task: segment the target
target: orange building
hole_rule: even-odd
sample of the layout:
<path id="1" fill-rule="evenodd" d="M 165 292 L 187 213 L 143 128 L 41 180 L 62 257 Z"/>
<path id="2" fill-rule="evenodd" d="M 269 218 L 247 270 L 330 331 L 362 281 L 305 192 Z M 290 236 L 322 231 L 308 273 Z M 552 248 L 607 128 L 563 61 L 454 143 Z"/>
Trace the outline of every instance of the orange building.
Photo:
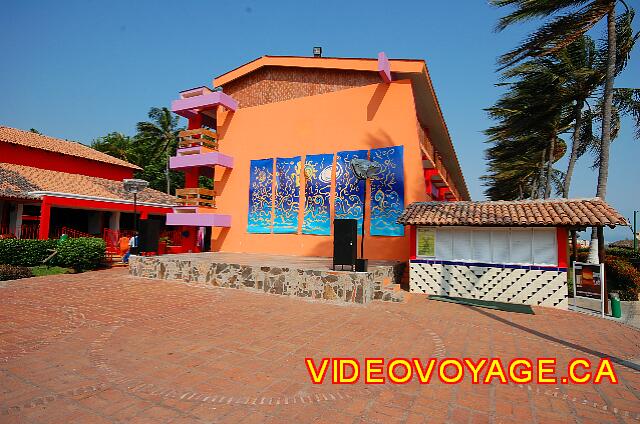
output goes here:
<path id="1" fill-rule="evenodd" d="M 469 194 L 424 61 L 420 60 L 389 60 L 382 52 L 377 59 L 264 56 L 215 78 L 213 90 L 203 87 L 184 91 L 172 105 L 172 110 L 189 120 L 189 129 L 181 134 L 181 144 L 177 156 L 171 159 L 171 168 L 185 171 L 187 188 L 177 192 L 181 205 L 167 216 L 167 224 L 206 228 L 207 239 L 211 233 L 211 250 L 327 257 L 332 255 L 332 222 L 335 217 L 359 217 L 365 207 L 365 258 L 409 260 L 411 235 L 394 222 L 404 206 L 417 201 L 469 200 Z M 349 179 L 349 160 L 356 157 L 377 161 L 384 167 L 381 176 L 367 182 L 365 202 L 358 185 Z M 197 187 L 200 175 L 214 176 L 214 191 Z M 322 220 L 317 227 L 309 224 L 310 219 Z"/>

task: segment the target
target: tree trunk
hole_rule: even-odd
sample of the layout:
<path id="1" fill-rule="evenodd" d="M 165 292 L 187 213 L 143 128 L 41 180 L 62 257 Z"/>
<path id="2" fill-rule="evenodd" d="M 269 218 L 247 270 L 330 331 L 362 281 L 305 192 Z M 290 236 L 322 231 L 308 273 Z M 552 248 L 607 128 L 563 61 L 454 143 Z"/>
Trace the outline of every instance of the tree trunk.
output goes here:
<path id="1" fill-rule="evenodd" d="M 534 179 L 531 184 L 530 196 L 529 197 L 530 199 L 534 199 L 537 198 L 537 194 L 538 190 L 539 179 Z"/>
<path id="2" fill-rule="evenodd" d="M 540 189 L 544 181 L 545 171 L 544 173 L 545 166 L 545 162 L 547 154 L 547 149 L 545 148 L 542 152 L 540 164 L 539 175 L 538 181 L 536 185 L 535 199 L 538 199 L 540 196 Z"/>
<path id="3" fill-rule="evenodd" d="M 547 199 L 551 197 L 552 176 L 554 159 L 555 159 L 555 150 L 556 134 L 554 133 L 551 140 L 548 153 L 548 160 L 546 174 L 545 188 L 544 195 L 544 199 Z"/>
<path id="4" fill-rule="evenodd" d="M 599 170 L 597 192 L 596 196 L 604 200 L 606 196 L 606 192 L 608 176 L 612 110 L 613 91 L 613 87 L 615 75 L 616 47 L 615 8 L 612 8 L 607 16 L 608 46 L 607 68 L 605 85 L 604 90 L 604 98 L 602 122 L 601 145 Z"/>
<path id="5" fill-rule="evenodd" d="M 518 200 L 523 200 L 524 196 L 523 188 L 522 183 L 519 183 L 518 186 Z"/>
<path id="6" fill-rule="evenodd" d="M 574 128 L 572 138 L 572 147 L 568 165 L 563 184 L 563 197 L 568 199 L 572 175 L 577 159 L 579 147 L 580 128 L 583 120 L 582 109 L 584 104 L 584 100 L 578 100 L 574 110 Z"/>
<path id="7" fill-rule="evenodd" d="M 615 75 L 616 45 L 615 6 L 613 6 L 607 16 L 607 64 L 603 107 L 601 141 L 600 158 L 598 180 L 596 196 L 604 200 L 606 196 L 606 192 L 608 176 L 610 141 L 613 89 Z M 598 259 L 597 232 L 596 228 L 593 228 L 589 253 L 589 262 L 596 263 L 601 263 Z"/>
<path id="8" fill-rule="evenodd" d="M 170 171 L 169 154 L 167 153 L 166 167 L 165 171 L 166 179 L 166 193 L 170 195 L 171 188 L 170 179 Z"/>

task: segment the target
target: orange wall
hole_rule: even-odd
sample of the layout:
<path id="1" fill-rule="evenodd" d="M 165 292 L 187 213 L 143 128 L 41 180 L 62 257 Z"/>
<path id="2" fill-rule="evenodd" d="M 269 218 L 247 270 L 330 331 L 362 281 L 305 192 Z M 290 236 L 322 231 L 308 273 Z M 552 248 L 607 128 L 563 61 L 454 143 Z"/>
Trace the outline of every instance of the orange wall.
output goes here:
<path id="1" fill-rule="evenodd" d="M 223 172 L 216 168 L 217 213 L 233 215 L 231 229 L 214 229 L 213 250 L 312 256 L 332 256 L 333 237 L 296 234 L 248 234 L 247 227 L 249 176 L 250 160 L 301 155 L 303 162 L 305 154 L 335 153 L 339 151 L 377 148 L 404 144 L 405 204 L 426 200 L 425 190 L 414 100 L 410 80 L 396 81 L 389 85 L 383 83 L 247 108 L 240 108 L 234 114 L 222 110 L 218 111 L 218 131 L 221 137 L 220 151 L 235 158 L 234 169 Z M 369 219 L 366 220 L 365 257 L 372 259 L 393 259 L 408 260 L 410 253 L 409 230 L 404 237 L 372 237 L 368 235 Z M 301 182 L 299 228 L 302 224 L 304 199 L 304 181 Z M 370 217 L 369 187 L 367 193 L 367 217 Z M 336 186 L 332 186 L 331 201 L 332 206 Z"/>

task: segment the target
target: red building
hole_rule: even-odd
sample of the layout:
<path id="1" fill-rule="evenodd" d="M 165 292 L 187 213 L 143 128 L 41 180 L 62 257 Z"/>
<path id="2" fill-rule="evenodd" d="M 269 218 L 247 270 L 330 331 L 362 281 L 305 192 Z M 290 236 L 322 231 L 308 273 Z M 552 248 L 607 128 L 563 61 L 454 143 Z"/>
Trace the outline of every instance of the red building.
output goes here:
<path id="1" fill-rule="evenodd" d="M 107 227 L 113 230 L 133 229 L 133 197 L 124 191 L 122 179 L 133 178 L 133 173 L 140 168 L 130 163 L 110 156 L 79 143 L 55 138 L 13 128 L 0 126 L 0 234 L 11 234 L 23 238 L 46 238 L 58 236 L 64 226 L 82 233 L 101 236 Z M 141 219 L 161 219 L 164 223 L 165 215 L 175 203 L 175 197 L 148 188 L 138 194 L 138 210 Z"/>

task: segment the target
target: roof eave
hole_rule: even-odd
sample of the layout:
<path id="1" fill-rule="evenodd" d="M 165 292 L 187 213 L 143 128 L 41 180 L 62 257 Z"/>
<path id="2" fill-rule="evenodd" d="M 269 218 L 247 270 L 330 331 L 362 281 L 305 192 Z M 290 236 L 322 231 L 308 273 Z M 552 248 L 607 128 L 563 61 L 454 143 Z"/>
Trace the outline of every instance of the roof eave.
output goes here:
<path id="1" fill-rule="evenodd" d="M 255 59 L 214 78 L 213 83 L 213 87 L 223 86 L 228 83 L 266 66 L 311 68 L 348 70 L 378 72 L 378 58 L 372 58 L 317 57 L 299 56 L 273 56 L 265 55 Z M 392 66 L 392 71 L 397 70 L 401 72 L 419 72 L 425 60 L 417 59 L 389 59 L 390 63 L 397 66 Z"/>
<path id="2" fill-rule="evenodd" d="M 35 198 L 41 198 L 45 196 L 74 199 L 96 201 L 125 204 L 134 204 L 133 200 L 128 199 L 110 198 L 70 193 L 46 191 L 32 191 L 27 193 L 28 195 L 35 196 Z M 144 206 L 166 208 L 171 208 L 177 206 L 177 203 L 169 204 L 152 202 L 136 201 L 136 205 Z"/>

